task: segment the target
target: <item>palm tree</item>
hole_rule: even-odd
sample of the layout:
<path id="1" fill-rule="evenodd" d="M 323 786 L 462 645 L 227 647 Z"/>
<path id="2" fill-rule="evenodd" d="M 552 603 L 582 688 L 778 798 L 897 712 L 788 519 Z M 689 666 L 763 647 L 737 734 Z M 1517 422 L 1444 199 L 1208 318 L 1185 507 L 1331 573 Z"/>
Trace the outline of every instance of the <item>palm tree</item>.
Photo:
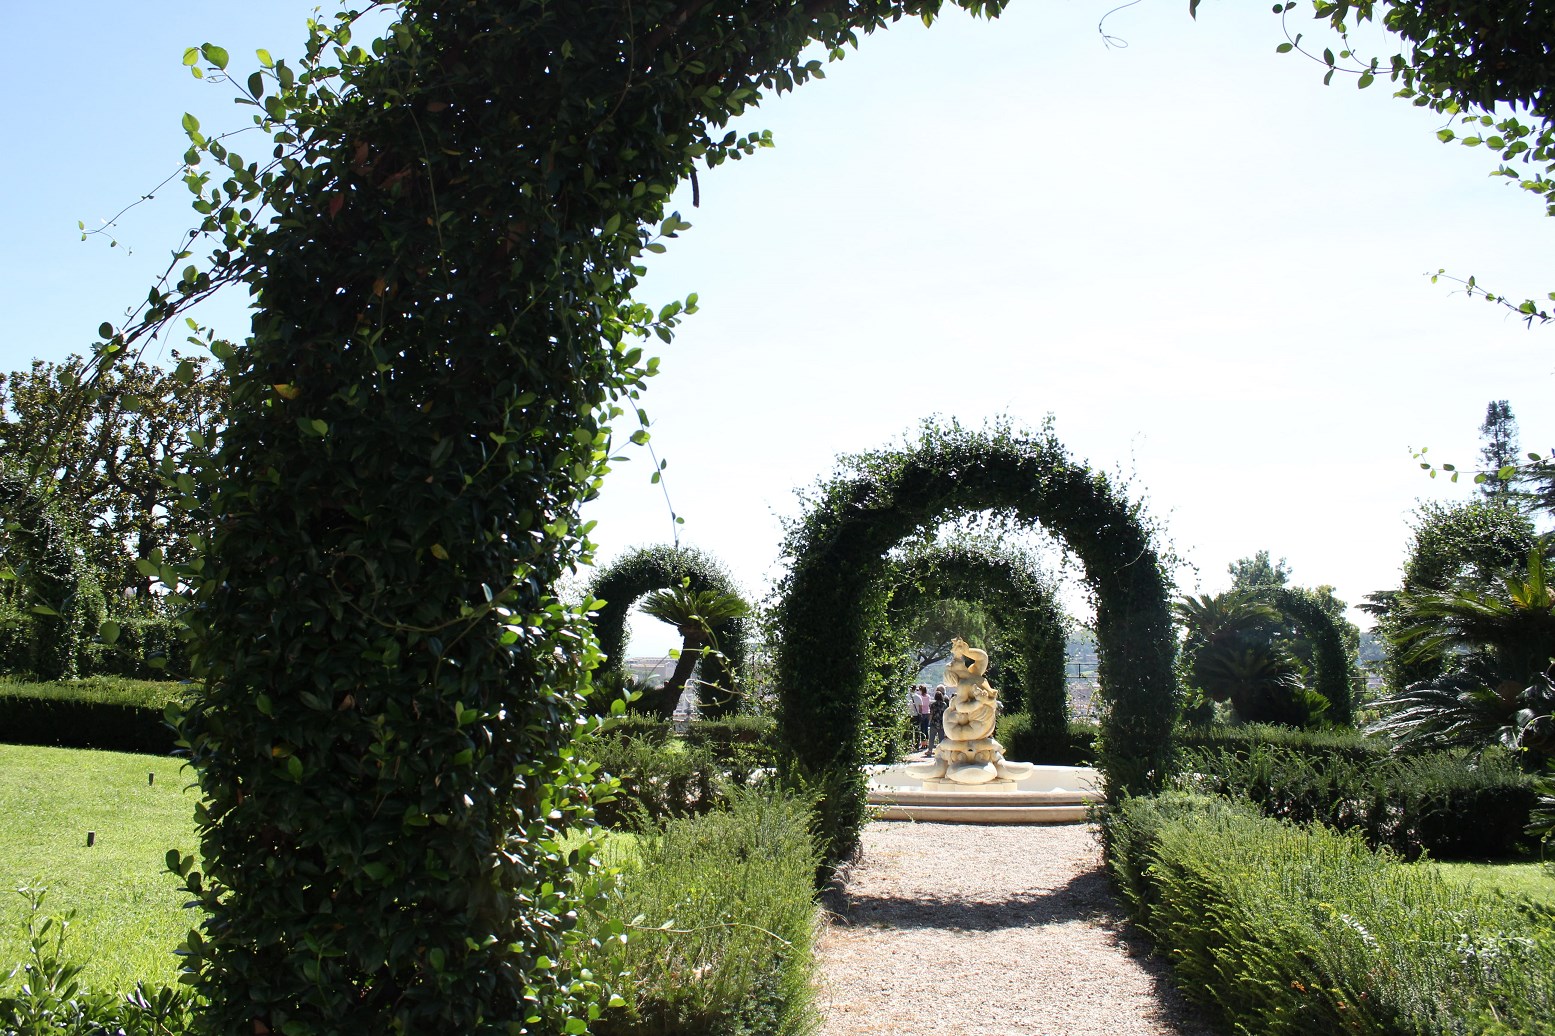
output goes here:
<path id="1" fill-rule="evenodd" d="M 1428 658 L 1479 653 L 1489 656 L 1496 686 L 1509 682 L 1513 691 L 1522 689 L 1548 668 L 1555 653 L 1555 587 L 1548 578 L 1544 553 L 1546 546 L 1542 540 L 1529 554 L 1526 577 L 1514 573 L 1503 580 L 1504 596 L 1470 590 L 1401 592 L 1393 602 L 1402 619 L 1393 640 L 1403 650 L 1406 663 Z"/>
<path id="2" fill-rule="evenodd" d="M 692 590 L 687 579 L 681 586 L 659 590 L 645 597 L 641 605 L 642 612 L 676 627 L 682 638 L 682 645 L 672 676 L 655 694 L 655 712 L 666 715 L 672 713 L 698 662 L 706 658 L 711 664 L 704 667 L 704 674 L 713 678 L 702 681 L 706 687 L 717 687 L 725 693 L 733 693 L 730 687 L 718 687 L 723 673 L 715 630 L 732 620 L 748 615 L 751 607 L 737 595 L 713 589 Z"/>
<path id="3" fill-rule="evenodd" d="M 1329 706 L 1326 699 L 1305 687 L 1303 667 L 1276 639 L 1283 621 L 1279 611 L 1259 598 L 1258 589 L 1180 599 L 1173 608 L 1188 633 L 1184 648 L 1189 665 L 1188 681 L 1214 702 L 1230 702 L 1235 715 L 1244 722 L 1268 722 L 1307 727 Z"/>
<path id="4" fill-rule="evenodd" d="M 1555 687 L 1546 675 L 1555 652 L 1555 589 L 1546 574 L 1543 541 L 1529 553 L 1526 575 L 1510 575 L 1503 580 L 1503 595 L 1467 590 L 1399 593 L 1394 602 L 1403 619 L 1393 637 L 1406 662 L 1439 657 L 1455 664 L 1443 677 L 1417 683 L 1375 702 L 1384 715 L 1370 728 L 1391 735 L 1399 752 L 1456 746 L 1480 750 L 1496 742 L 1535 759 L 1555 753 L 1552 715 L 1555 711 Z"/>

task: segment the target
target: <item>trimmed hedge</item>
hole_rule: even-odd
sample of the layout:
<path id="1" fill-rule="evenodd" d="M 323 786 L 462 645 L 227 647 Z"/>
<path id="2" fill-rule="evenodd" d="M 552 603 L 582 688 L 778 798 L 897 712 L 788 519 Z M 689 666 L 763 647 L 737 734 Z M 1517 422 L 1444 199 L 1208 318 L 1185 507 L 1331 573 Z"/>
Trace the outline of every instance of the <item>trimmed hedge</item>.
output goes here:
<path id="1" fill-rule="evenodd" d="M 1228 725 L 1215 724 L 1206 726 L 1192 725 L 1180 727 L 1173 737 L 1180 750 L 1223 750 L 1242 757 L 1258 746 L 1276 746 L 1315 759 L 1339 757 L 1358 763 L 1380 761 L 1389 752 L 1390 742 L 1384 738 L 1369 737 L 1354 729 L 1329 727 L 1312 729 L 1301 729 L 1271 724 Z"/>
<path id="2" fill-rule="evenodd" d="M 88 678 L 78 681 L 55 683 L 0 683 L 0 740 L 5 743 L 169 755 L 175 750 L 177 737 L 165 716 L 168 706 L 180 700 L 186 685 L 105 678 Z"/>
<path id="3" fill-rule="evenodd" d="M 775 656 L 781 740 L 793 778 L 831 787 L 819 810 L 824 857 L 833 862 L 852 856 L 866 818 L 864 781 L 858 776 L 871 746 L 865 731 L 900 700 L 874 693 L 872 640 L 887 621 L 889 552 L 942 523 L 985 511 L 1001 514 L 1020 527 L 1044 527 L 1078 556 L 1095 599 L 1100 678 L 1106 697 L 1097 761 L 1111 798 L 1161 789 L 1173 769 L 1171 729 L 1178 710 L 1175 670 L 1176 643 L 1167 598 L 1169 584 L 1141 506 L 1104 475 L 1072 460 L 1049 426 L 1032 434 L 997 421 L 981 431 L 929 422 L 903 446 L 843 458 L 840 471 L 815 490 L 805 514 L 787 527 L 782 553 L 789 569 L 778 588 L 773 623 L 781 633 Z"/>
<path id="4" fill-rule="evenodd" d="M 1056 589 L 1028 555 L 1005 544 L 968 539 L 953 542 L 914 545 L 887 568 L 891 589 L 887 615 L 893 630 L 904 630 L 903 623 L 926 603 L 971 592 L 998 617 L 999 625 L 1009 634 L 1011 653 L 1003 661 L 1003 673 L 1020 677 L 1001 688 L 1008 705 L 1028 714 L 1028 736 L 1036 754 L 1062 753 L 1066 740 L 1067 706 L 1065 656 L 1068 621 L 1058 601 Z M 909 683 L 916 677 L 917 663 L 911 660 L 902 675 Z"/>
<path id="5" fill-rule="evenodd" d="M 618 779 L 619 787 L 612 798 L 594 802 L 599 823 L 611 828 L 636 827 L 670 818 L 704 814 L 726 803 L 731 790 L 753 786 L 772 763 L 772 752 L 766 740 L 772 721 L 754 717 L 694 723 L 684 739 L 667 737 L 668 723 L 654 727 L 651 718 L 613 720 L 603 733 L 582 743 L 584 757 L 598 764 L 603 775 Z"/>
<path id="6" fill-rule="evenodd" d="M 1099 728 L 1094 724 L 1079 722 L 1068 722 L 1065 743 L 1056 749 L 1033 728 L 1029 714 L 1022 712 L 1010 712 L 999 717 L 995 738 L 1004 746 L 1006 757 L 1013 761 L 1024 761 L 1047 765 L 1093 766 L 1096 756 L 1096 740 Z"/>
<path id="7" fill-rule="evenodd" d="M 638 842 L 637 860 L 605 861 L 625 865 L 627 871 L 597 913 L 583 922 L 593 938 L 581 964 L 601 977 L 610 976 L 627 1004 L 589 1025 L 595 1036 L 795 1036 L 812 1031 L 815 1018 L 810 980 L 815 920 L 813 880 L 818 860 L 809 833 L 809 810 L 802 802 L 757 792 L 739 792 L 725 808 L 705 816 L 670 821 Z"/>
<path id="8" fill-rule="evenodd" d="M 1355 762 L 1340 754 L 1312 757 L 1278 746 L 1254 745 L 1242 754 L 1225 751 L 1184 751 L 1182 784 L 1193 790 L 1245 799 L 1271 817 L 1298 823 L 1319 822 L 1340 830 L 1357 832 L 1374 848 L 1387 848 L 1410 860 L 1425 853 L 1444 858 L 1503 858 L 1519 854 L 1527 845 L 1526 827 L 1537 798 L 1532 779 L 1504 755 L 1488 754 L 1472 765 L 1458 752 Z"/>
<path id="9" fill-rule="evenodd" d="M 1390 852 L 1373 853 L 1357 835 L 1279 823 L 1221 799 L 1171 794 L 1125 801 L 1104 820 L 1108 862 L 1132 915 L 1171 961 L 1179 989 L 1208 1009 L 1227 1029 L 1269 1036 L 1492 1034 L 1555 1034 L 1555 910 L 1447 884 L 1433 868 L 1409 865 Z"/>
<path id="10" fill-rule="evenodd" d="M 625 678 L 625 652 L 628 646 L 627 618 L 631 607 L 648 593 L 677 586 L 685 578 L 693 591 L 709 590 L 745 598 L 726 568 L 709 553 L 690 546 L 660 545 L 633 549 L 599 572 L 589 587 L 589 596 L 604 602 L 591 621 L 605 658 L 594 681 L 603 685 Z M 712 631 L 723 658 L 711 654 L 702 660 L 702 681 L 729 689 L 735 699 L 742 694 L 746 663 L 746 643 L 751 633 L 752 619 L 742 616 L 720 622 Z M 732 703 L 709 702 L 704 708 L 707 712 L 719 711 Z M 675 704 L 669 701 L 665 710 L 666 719 Z"/>

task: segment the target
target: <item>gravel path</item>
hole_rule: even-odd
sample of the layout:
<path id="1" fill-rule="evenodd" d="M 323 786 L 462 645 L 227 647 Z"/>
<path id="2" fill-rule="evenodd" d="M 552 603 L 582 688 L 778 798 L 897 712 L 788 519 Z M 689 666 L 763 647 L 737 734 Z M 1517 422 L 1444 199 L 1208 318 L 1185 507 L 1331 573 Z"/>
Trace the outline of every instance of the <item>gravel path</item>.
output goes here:
<path id="1" fill-rule="evenodd" d="M 818 943 L 819 1006 L 826 1017 L 820 1036 L 1018 1036 L 1212 1036 L 1213 1030 L 1170 988 L 1163 961 L 1148 957 L 1148 944 L 1128 927 L 1108 885 L 1095 832 L 1089 825 L 990 826 L 880 821 L 865 827 L 861 860 L 846 874 L 844 887 L 828 904 L 834 911 Z"/>

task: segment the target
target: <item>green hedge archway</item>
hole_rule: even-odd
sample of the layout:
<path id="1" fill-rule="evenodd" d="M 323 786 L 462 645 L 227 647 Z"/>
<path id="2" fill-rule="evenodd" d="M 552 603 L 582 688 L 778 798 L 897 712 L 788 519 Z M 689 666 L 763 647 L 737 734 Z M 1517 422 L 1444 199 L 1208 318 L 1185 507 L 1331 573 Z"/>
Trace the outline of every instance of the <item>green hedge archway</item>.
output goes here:
<path id="1" fill-rule="evenodd" d="M 780 730 L 792 763 L 821 793 L 820 830 L 829 859 L 840 860 L 853 853 L 864 817 L 862 709 L 869 707 L 870 631 L 885 614 L 887 553 L 897 544 L 945 520 L 985 511 L 1004 512 L 1020 523 L 1042 526 L 1056 534 L 1079 559 L 1096 599 L 1100 681 L 1106 697 L 1097 757 L 1111 798 L 1159 790 L 1170 770 L 1177 700 L 1174 673 L 1176 647 L 1168 602 L 1169 585 L 1137 507 L 1104 476 L 1070 459 L 1050 429 L 1030 436 L 1002 426 L 980 431 L 926 424 L 915 443 L 845 459 L 845 470 L 823 485 L 811 508 L 789 531 L 783 547 L 790 570 L 779 588 L 777 669 Z"/>
<path id="2" fill-rule="evenodd" d="M 1066 744 L 1067 699 L 1064 669 L 1067 623 L 1053 587 L 1017 552 L 999 551 L 994 545 L 977 542 L 938 543 L 909 552 L 890 567 L 891 595 L 887 613 L 893 618 L 929 595 L 973 598 L 995 607 L 1004 626 L 1016 635 L 1021 686 L 1003 688 L 1007 701 L 1030 715 L 1037 743 L 1057 750 Z"/>
<path id="3" fill-rule="evenodd" d="M 1360 676 L 1356 661 L 1345 647 L 1343 634 L 1335 620 L 1324 610 L 1315 597 L 1303 591 L 1286 587 L 1266 587 L 1258 592 L 1280 613 L 1300 627 L 1302 631 L 1313 642 L 1315 667 L 1314 688 L 1329 701 L 1328 720 L 1347 726 L 1353 724 L 1353 693 Z"/>
<path id="4" fill-rule="evenodd" d="M 624 662 L 627 645 L 627 616 L 632 606 L 647 593 L 680 585 L 687 578 L 692 590 L 711 590 L 743 597 L 727 570 L 711 555 L 696 548 L 662 545 L 634 549 L 600 571 L 590 586 L 590 595 L 603 602 L 592 622 L 605 659 L 601 666 L 603 674 L 625 678 Z M 747 618 L 733 618 L 714 626 L 713 632 L 723 657 L 710 655 L 702 661 L 702 681 L 730 690 L 732 698 L 737 698 L 742 689 L 749 625 Z M 716 704 L 709 712 L 722 711 Z"/>
<path id="5" fill-rule="evenodd" d="M 30 612 L 36 637 L 31 659 L 35 675 L 42 680 L 63 680 L 79 676 L 87 642 L 95 636 L 107 610 L 101 586 L 84 553 L 50 500 L 17 475 L 0 472 L 0 515 L 4 515 L 4 529 L 0 531 L 0 567 L 13 569 L 30 604 L 24 601 L 23 610 Z"/>

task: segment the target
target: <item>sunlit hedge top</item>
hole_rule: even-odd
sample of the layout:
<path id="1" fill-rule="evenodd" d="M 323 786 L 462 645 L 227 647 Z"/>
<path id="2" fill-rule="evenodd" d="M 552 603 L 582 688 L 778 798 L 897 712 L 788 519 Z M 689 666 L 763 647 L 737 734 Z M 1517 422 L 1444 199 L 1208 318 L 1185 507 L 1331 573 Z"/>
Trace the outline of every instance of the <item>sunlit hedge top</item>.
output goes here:
<path id="1" fill-rule="evenodd" d="M 868 644 L 871 625 L 883 607 L 888 551 L 907 538 L 924 535 L 943 521 L 983 511 L 1001 512 L 1020 524 L 1041 525 L 1057 535 L 1080 559 L 1096 599 L 1101 688 L 1105 706 L 1099 760 L 1112 795 L 1158 789 L 1171 764 L 1171 730 L 1177 707 L 1173 670 L 1175 646 L 1168 603 L 1169 587 L 1140 511 L 1102 475 L 1070 459 L 1052 432 L 1023 433 L 1002 425 L 978 431 L 930 423 L 908 444 L 843 459 L 842 469 L 819 488 L 808 511 L 790 528 L 783 549 L 790 569 L 779 589 L 777 670 L 781 699 L 780 727 L 784 742 L 802 768 L 810 772 L 851 773 L 861 760 L 858 707 L 870 663 Z M 824 808 L 833 857 L 850 853 L 863 810 L 854 793 L 832 788 Z"/>

